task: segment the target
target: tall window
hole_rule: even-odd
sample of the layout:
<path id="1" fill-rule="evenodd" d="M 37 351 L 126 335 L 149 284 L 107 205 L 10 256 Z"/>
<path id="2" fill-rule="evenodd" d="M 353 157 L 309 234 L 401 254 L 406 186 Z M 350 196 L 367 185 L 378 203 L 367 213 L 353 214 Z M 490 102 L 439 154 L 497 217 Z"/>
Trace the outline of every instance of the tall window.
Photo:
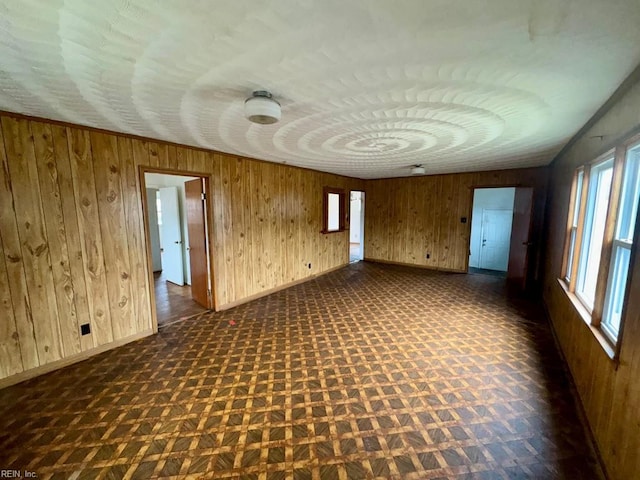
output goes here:
<path id="1" fill-rule="evenodd" d="M 569 216 L 567 223 L 563 277 L 569 294 L 583 305 L 590 314 L 590 324 L 599 331 L 602 344 L 612 346 L 614 354 L 623 326 L 624 309 L 632 250 L 634 246 L 634 234 L 640 199 L 640 141 L 636 139 L 635 143 L 620 146 L 594 163 L 578 169 L 574 178 Z"/>
<path id="2" fill-rule="evenodd" d="M 613 157 L 593 166 L 591 169 L 582 244 L 579 252 L 580 260 L 578 266 L 577 284 L 576 293 L 589 309 L 593 310 L 598 273 L 602 249 L 613 174 Z"/>
<path id="3" fill-rule="evenodd" d="M 570 283 L 573 267 L 574 253 L 576 242 L 580 209 L 581 203 L 583 182 L 584 180 L 584 169 L 579 169 L 575 178 L 573 190 L 573 212 L 571 216 L 571 222 L 569 230 L 569 246 L 566 270 L 565 271 L 565 280 Z"/>
<path id="4" fill-rule="evenodd" d="M 601 325 L 604 332 L 610 340 L 615 342 L 619 335 L 624 300 L 633 242 L 634 230 L 640 195 L 640 143 L 629 150 L 626 158 L 622 182 L 622 187 L 614 237 L 612 243 L 612 250 L 610 270 Z"/>

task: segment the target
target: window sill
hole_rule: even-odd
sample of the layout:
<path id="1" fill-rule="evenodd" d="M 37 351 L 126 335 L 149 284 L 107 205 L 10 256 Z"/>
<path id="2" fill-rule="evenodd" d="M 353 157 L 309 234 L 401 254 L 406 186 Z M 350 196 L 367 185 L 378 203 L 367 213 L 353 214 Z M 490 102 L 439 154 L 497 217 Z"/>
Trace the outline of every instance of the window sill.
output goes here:
<path id="1" fill-rule="evenodd" d="M 567 285 L 563 279 L 558 278 L 558 282 L 564 292 L 575 309 L 587 326 L 604 351 L 611 360 L 616 360 L 616 356 L 614 347 L 609 340 L 600 329 L 601 328 L 591 325 L 591 314 L 574 293 L 570 292 Z"/>
<path id="2" fill-rule="evenodd" d="M 337 230 L 321 230 L 320 233 L 323 234 L 331 234 L 344 232 L 348 231 L 345 229 L 341 229 Z"/>

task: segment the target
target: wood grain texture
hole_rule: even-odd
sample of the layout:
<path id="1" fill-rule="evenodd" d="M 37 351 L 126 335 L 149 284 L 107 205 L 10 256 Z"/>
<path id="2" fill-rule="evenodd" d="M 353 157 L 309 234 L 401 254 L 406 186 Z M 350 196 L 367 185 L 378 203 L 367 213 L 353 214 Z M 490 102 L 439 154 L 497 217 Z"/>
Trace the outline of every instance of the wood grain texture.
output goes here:
<path id="1" fill-rule="evenodd" d="M 208 272 L 206 238 L 206 225 L 202 178 L 184 182 L 186 204 L 185 205 L 189 243 L 188 247 L 191 279 L 191 294 L 189 298 L 206 308 L 211 308 L 208 293 Z"/>
<path id="2" fill-rule="evenodd" d="M 151 326 L 151 317 L 147 257 L 138 253 L 145 250 L 145 240 L 139 180 L 135 164 L 134 141 L 124 137 L 118 137 L 118 153 L 123 204 L 128 242 L 128 250 L 131 279 L 131 306 L 134 319 L 137 324 L 136 332 L 148 330 Z"/>
<path id="3" fill-rule="evenodd" d="M 44 372 L 47 365 L 64 365 L 67 358 L 78 358 L 153 329 L 152 287 L 149 277 L 140 175 L 140 167 L 181 171 L 206 176 L 211 193 L 213 292 L 217 308 L 225 308 L 287 285 L 313 277 L 348 263 L 348 232 L 322 235 L 322 188 L 365 189 L 363 181 L 229 155 L 48 122 L 2 115 L 0 134 L 0 216 L 2 255 L 0 264 L 1 312 L 6 320 L 0 329 L 0 378 L 28 378 L 29 371 Z M 79 335 L 80 324 L 90 323 L 90 335 Z"/>
<path id="4" fill-rule="evenodd" d="M 61 199 L 65 228 L 66 245 L 69 257 L 70 274 L 71 285 L 73 289 L 73 298 L 77 319 L 77 324 L 80 325 L 80 319 L 90 319 L 89 303 L 85 278 L 85 268 L 75 200 L 71 167 L 67 128 L 52 124 L 51 129 L 55 154 L 55 164 L 59 189 L 61 193 Z M 95 347 L 95 336 L 92 333 L 80 336 L 80 343 L 82 351 L 86 351 Z"/>
<path id="5" fill-rule="evenodd" d="M 110 311 L 114 338 L 123 338 L 136 333 L 136 322 L 132 311 L 131 272 L 129 254 L 127 224 L 124 212 L 124 203 L 121 186 L 121 175 L 116 136 L 93 132 L 90 134 L 93 157 L 93 166 L 98 204 L 98 211 L 102 241 L 102 247 L 105 260 L 105 270 Z"/>
<path id="6" fill-rule="evenodd" d="M 59 317 L 60 333 L 62 344 L 63 356 L 73 355 L 82 351 L 74 295 L 66 236 L 60 189 L 58 183 L 58 176 L 54 154 L 54 149 L 52 133 L 50 126 L 42 123 L 32 123 L 32 128 L 39 182 L 39 188 L 43 203 L 46 207 L 47 213 L 44 217 L 54 283 L 55 296 Z"/>
<path id="7" fill-rule="evenodd" d="M 2 164 L 0 171 L 0 235 L 2 242 L 2 254 L 6 269 L 7 282 L 10 294 L 12 310 L 12 316 L 5 317 L 9 327 L 5 331 L 5 335 L 13 336 L 10 327 L 11 323 L 15 323 L 21 356 L 20 361 L 24 370 L 28 370 L 36 367 L 40 364 L 38 354 L 30 305 L 24 264 L 21 251 L 9 169 L 4 146 L 4 135 L 0 127 L 0 138 L 2 142 L 0 150 L 0 160 Z M 9 345 L 10 341 L 6 337 L 2 340 L 7 345 L 5 351 L 11 352 Z M 8 364 L 18 364 L 18 360 L 14 356 Z M 5 367 L 5 372 L 19 367 Z M 17 353 L 14 349 L 12 355 Z"/>
<path id="8" fill-rule="evenodd" d="M 473 193 L 473 187 L 488 187 L 521 186 L 534 188 L 533 238 L 535 243 L 530 260 L 532 280 L 537 280 L 535 266 L 540 258 L 539 245 L 541 245 L 546 195 L 547 172 L 545 168 L 526 169 L 428 176 L 367 181 L 366 188 L 365 226 L 365 259 L 456 271 L 466 271 L 468 263 Z M 461 222 L 461 217 L 466 217 L 466 223 Z"/>
<path id="9" fill-rule="evenodd" d="M 60 338 L 59 315 L 56 303 L 48 240 L 45 225 L 43 208 L 40 192 L 33 140 L 29 121 L 2 118 L 2 125 L 13 193 L 13 199 L 19 235 L 36 342 L 40 362 L 48 363 L 62 358 L 63 354 Z"/>
<path id="10" fill-rule="evenodd" d="M 639 128 L 637 112 L 640 108 L 640 84 L 636 84 L 632 89 L 611 106 L 593 126 L 574 141 L 562 156 L 555 161 L 550 172 L 549 213 L 546 241 L 544 300 L 559 342 L 572 374 L 588 422 L 609 477 L 613 480 L 636 478 L 640 469 L 640 371 L 640 257 L 638 250 L 640 239 L 640 218 L 637 220 L 626 301 L 623 311 L 623 324 L 617 362 L 611 359 L 602 347 L 592 330 L 578 312 L 558 281 L 562 274 L 563 251 L 573 176 L 578 167 L 594 160 L 610 148 L 624 143 L 629 132 Z M 592 139 L 594 135 L 605 130 L 612 143 L 605 145 Z M 571 282 L 576 282 L 574 269 Z"/>
<path id="11" fill-rule="evenodd" d="M 99 346 L 113 341 L 113 328 L 109 306 L 104 254 L 103 248 L 96 186 L 94 177 L 93 162 L 89 132 L 71 127 L 68 131 L 68 138 L 77 218 L 80 232 L 82 253 L 84 264 L 84 273 L 87 290 L 91 327 L 94 337 L 95 345 Z"/>
<path id="12" fill-rule="evenodd" d="M 23 371 L 23 366 L 19 338 L 17 330 L 10 291 L 9 279 L 4 256 L 0 258 L 0 317 L 4 320 L 0 322 L 0 378 L 8 377 Z"/>

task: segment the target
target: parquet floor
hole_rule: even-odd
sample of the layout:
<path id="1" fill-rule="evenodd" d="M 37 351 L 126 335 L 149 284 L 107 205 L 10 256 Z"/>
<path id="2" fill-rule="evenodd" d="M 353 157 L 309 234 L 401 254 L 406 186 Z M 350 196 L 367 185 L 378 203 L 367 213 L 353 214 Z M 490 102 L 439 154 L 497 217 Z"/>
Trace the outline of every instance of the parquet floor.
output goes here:
<path id="1" fill-rule="evenodd" d="M 36 472 L 39 479 L 201 478 L 270 480 L 283 479 L 581 479 L 599 478 L 598 470 L 575 409 L 571 391 L 548 327 L 536 306 L 506 298 L 503 280 L 492 276 L 449 274 L 360 262 L 320 278 L 222 313 L 205 313 L 195 321 L 174 323 L 153 336 L 0 392 L 0 466 Z"/>

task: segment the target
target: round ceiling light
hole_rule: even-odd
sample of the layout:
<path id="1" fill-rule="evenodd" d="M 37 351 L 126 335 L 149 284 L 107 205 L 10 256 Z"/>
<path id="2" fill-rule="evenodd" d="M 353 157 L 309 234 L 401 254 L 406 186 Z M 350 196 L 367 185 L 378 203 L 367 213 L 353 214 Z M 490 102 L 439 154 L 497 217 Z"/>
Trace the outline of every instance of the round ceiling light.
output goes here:
<path id="1" fill-rule="evenodd" d="M 277 122 L 281 117 L 281 107 L 279 103 L 272 98 L 272 94 L 266 91 L 254 91 L 251 97 L 248 98 L 245 102 L 245 115 L 248 120 L 254 123 L 261 124 L 272 124 Z"/>
<path id="2" fill-rule="evenodd" d="M 426 171 L 424 167 L 423 166 L 418 164 L 413 166 L 410 171 L 411 175 L 424 175 Z"/>

